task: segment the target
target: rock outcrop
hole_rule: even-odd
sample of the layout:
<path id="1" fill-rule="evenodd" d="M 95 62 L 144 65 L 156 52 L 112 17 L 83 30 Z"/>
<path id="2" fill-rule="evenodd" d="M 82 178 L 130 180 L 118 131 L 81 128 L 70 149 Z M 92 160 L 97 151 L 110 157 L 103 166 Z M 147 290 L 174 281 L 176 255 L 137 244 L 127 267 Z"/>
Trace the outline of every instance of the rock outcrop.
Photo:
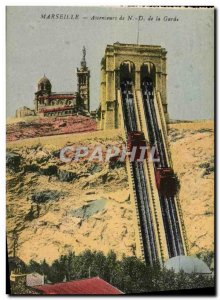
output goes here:
<path id="1" fill-rule="evenodd" d="M 78 253 L 86 249 L 101 250 L 106 253 L 112 248 L 119 256 L 125 253 L 130 256 L 135 249 L 134 236 L 134 230 L 131 223 L 132 212 L 125 164 L 111 166 L 108 162 L 98 163 L 81 161 L 66 163 L 62 162 L 57 154 L 57 149 L 52 151 L 46 146 L 39 145 L 31 147 L 24 146 L 11 149 L 7 152 L 19 157 L 22 161 L 18 173 L 8 167 L 7 178 L 7 227 L 9 256 L 12 252 L 16 235 L 17 255 L 26 262 L 31 259 L 40 260 L 45 258 L 50 262 L 65 253 L 72 250 Z M 111 138 L 93 142 L 105 146 L 111 143 Z M 83 141 L 88 145 L 92 142 Z"/>
<path id="2" fill-rule="evenodd" d="M 65 163 L 59 159 L 59 149 L 56 136 L 53 143 L 51 137 L 48 144 L 44 137 L 44 143 L 32 143 L 32 139 L 24 143 L 12 142 L 13 148 L 8 142 L 7 171 L 7 238 L 9 255 L 13 254 L 13 248 L 16 248 L 16 253 L 25 263 L 32 259 L 39 261 L 45 259 L 50 262 L 71 250 L 79 253 L 85 249 L 100 250 L 106 253 L 110 250 L 114 250 L 119 257 L 124 253 L 132 256 L 135 252 L 135 238 L 132 218 L 133 214 L 125 164 L 112 165 L 107 162 L 101 163 L 96 163 L 88 161 L 73 161 Z M 214 142 L 213 123 L 202 123 L 170 124 L 170 142 L 174 168 L 178 175 L 181 184 L 180 197 L 191 253 L 213 250 L 214 245 L 214 173 L 213 154 Z M 92 147 L 98 144 L 104 147 L 122 142 L 120 136 L 89 137 L 89 133 L 80 139 L 82 144 Z M 72 140 L 76 141 L 78 135 L 74 135 Z M 74 141 L 66 144 L 75 146 Z"/>
<path id="3" fill-rule="evenodd" d="M 192 254 L 209 250 L 214 250 L 214 129 L 214 125 L 212 121 L 208 122 L 180 123 L 170 125 L 169 135 L 170 139 L 171 151 L 174 167 L 180 180 L 181 187 L 179 197 L 181 202 L 190 250 Z"/>

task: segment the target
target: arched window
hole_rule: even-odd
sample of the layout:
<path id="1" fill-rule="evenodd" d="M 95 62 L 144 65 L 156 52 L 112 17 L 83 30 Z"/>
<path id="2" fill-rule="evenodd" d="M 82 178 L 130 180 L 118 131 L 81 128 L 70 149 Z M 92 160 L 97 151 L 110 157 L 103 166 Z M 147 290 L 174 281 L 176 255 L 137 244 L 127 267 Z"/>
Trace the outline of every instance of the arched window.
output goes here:
<path id="1" fill-rule="evenodd" d="M 72 101 L 71 100 L 67 100 L 66 103 L 66 105 L 70 106 L 72 103 Z"/>
<path id="2" fill-rule="evenodd" d="M 120 68 L 120 83 L 124 83 L 122 82 L 127 80 L 132 82 L 135 83 L 135 66 L 133 62 L 128 60 L 129 61 L 125 61 L 121 63 Z"/>
<path id="3" fill-rule="evenodd" d="M 156 83 L 156 70 L 155 65 L 151 62 L 147 62 L 143 63 L 140 69 L 141 73 L 140 72 L 141 80 L 141 85 L 143 81 L 145 81 L 152 82 L 154 87 L 155 87 Z"/>

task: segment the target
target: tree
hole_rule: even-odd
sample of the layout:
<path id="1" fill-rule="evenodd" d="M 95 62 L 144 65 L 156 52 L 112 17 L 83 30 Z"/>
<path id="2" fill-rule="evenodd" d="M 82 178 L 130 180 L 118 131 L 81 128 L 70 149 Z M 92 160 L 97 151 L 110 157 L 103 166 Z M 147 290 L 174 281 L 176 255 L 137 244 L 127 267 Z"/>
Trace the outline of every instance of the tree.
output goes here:
<path id="1" fill-rule="evenodd" d="M 152 266 L 133 256 L 129 257 L 123 256 L 121 260 L 118 260 L 116 254 L 111 250 L 106 256 L 100 251 L 93 252 L 89 250 L 87 250 L 76 256 L 75 253 L 71 251 L 68 255 L 63 255 L 58 259 L 53 262 L 51 266 L 47 264 L 45 260 L 39 263 L 31 260 L 27 268 L 28 272 L 37 272 L 45 275 L 48 280 L 54 283 L 57 282 L 62 282 L 65 278 L 67 281 L 98 276 L 110 283 L 125 293 L 145 293 L 155 291 L 165 291 L 181 289 L 187 289 L 209 287 L 214 286 L 214 279 L 212 276 L 192 274 L 188 274 L 181 272 L 176 274 L 174 271 L 163 268 L 159 262 L 156 260 Z"/>
<path id="2" fill-rule="evenodd" d="M 105 274 L 104 276 L 106 281 L 110 283 L 111 284 L 113 283 L 117 275 L 117 274 L 119 267 L 119 263 L 118 263 L 116 254 L 111 250 L 107 255 L 106 257 L 105 268 Z"/>
<path id="3" fill-rule="evenodd" d="M 69 281 L 73 279 L 75 279 L 75 270 L 74 266 L 75 262 L 75 253 L 73 252 L 71 252 L 67 255 L 62 255 L 59 260 L 60 266 L 60 267 L 65 275 L 66 280 Z"/>
<path id="4" fill-rule="evenodd" d="M 59 260 L 56 260 L 52 263 L 48 276 L 49 281 L 50 281 L 54 283 L 58 282 L 62 282 L 64 280 L 65 276 L 65 269 L 64 271 L 61 265 Z"/>
<path id="5" fill-rule="evenodd" d="M 30 261 L 27 267 L 27 272 L 30 273 L 36 272 L 40 274 L 42 274 L 41 269 L 41 264 L 33 260 L 30 260 Z"/>

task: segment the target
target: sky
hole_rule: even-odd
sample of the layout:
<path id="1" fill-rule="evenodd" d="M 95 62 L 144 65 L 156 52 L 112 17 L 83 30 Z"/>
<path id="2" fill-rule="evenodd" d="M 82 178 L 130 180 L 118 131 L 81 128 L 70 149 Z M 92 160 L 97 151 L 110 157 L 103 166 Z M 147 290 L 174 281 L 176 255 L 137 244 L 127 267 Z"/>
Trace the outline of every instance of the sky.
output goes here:
<path id="1" fill-rule="evenodd" d="M 117 42 L 124 43 L 137 43 L 138 23 L 137 19 L 140 18 L 139 25 L 139 44 L 154 45 L 159 45 L 167 49 L 167 93 L 168 111 L 171 119 L 188 120 L 213 119 L 214 115 L 214 10 L 205 8 L 200 9 L 186 8 L 133 8 L 99 7 L 48 7 L 44 6 L 14 7 L 7 7 L 6 34 L 7 38 L 6 42 L 7 50 L 6 64 L 7 88 L 7 116 L 14 116 L 16 108 L 24 106 L 34 107 L 33 102 L 38 80 L 45 74 L 50 80 L 52 85 L 52 91 L 57 92 L 67 91 L 72 92 L 77 91 L 77 85 L 76 68 L 80 66 L 82 55 L 82 47 L 85 46 L 87 51 L 86 56 L 87 65 L 91 71 L 90 88 L 90 95 L 91 111 L 99 106 L 100 84 L 100 63 L 105 51 L 106 45 Z M 43 19 L 41 15 L 59 14 L 60 19 Z M 91 20 L 95 17 L 117 17 L 117 20 Z M 66 13 L 69 17 L 78 15 L 77 19 L 61 19 Z M 179 21 L 165 21 L 167 17 L 172 18 L 176 17 Z M 128 16 L 133 16 L 129 21 Z"/>

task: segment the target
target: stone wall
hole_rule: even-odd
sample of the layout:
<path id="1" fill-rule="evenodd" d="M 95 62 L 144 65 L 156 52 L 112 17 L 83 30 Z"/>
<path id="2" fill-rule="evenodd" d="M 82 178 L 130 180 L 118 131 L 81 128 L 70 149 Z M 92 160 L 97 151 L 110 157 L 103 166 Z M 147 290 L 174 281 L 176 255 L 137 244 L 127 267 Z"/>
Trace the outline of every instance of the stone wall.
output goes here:
<path id="1" fill-rule="evenodd" d="M 117 91 L 120 87 L 120 67 L 123 62 L 128 61 L 134 64 L 135 69 L 134 84 L 135 90 L 140 90 L 141 86 L 141 77 L 140 79 L 141 68 L 144 63 L 150 63 L 154 65 L 155 69 L 155 91 L 160 93 L 164 111 L 166 119 L 168 120 L 167 108 L 166 91 L 166 50 L 160 46 L 125 44 L 115 43 L 115 44 L 107 46 L 103 60 L 102 58 L 101 71 L 101 83 L 100 94 L 101 110 L 100 129 L 109 129 L 118 128 L 119 125 L 117 121 L 119 118 L 117 110 Z"/>

